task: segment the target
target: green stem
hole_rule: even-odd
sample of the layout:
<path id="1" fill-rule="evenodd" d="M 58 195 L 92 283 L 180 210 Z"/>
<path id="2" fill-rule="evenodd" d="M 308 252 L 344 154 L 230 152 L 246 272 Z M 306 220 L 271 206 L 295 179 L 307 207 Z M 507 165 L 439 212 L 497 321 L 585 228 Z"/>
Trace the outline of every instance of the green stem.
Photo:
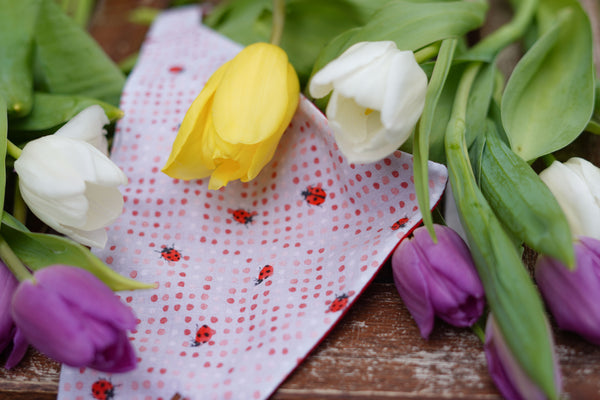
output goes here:
<path id="1" fill-rule="evenodd" d="M 11 140 L 7 140 L 7 152 L 12 158 L 17 159 L 19 158 L 22 152 L 22 149 L 21 149 L 10 141 Z"/>
<path id="2" fill-rule="evenodd" d="M 541 157 L 545 165 L 548 167 L 556 160 L 555 156 L 552 154 L 547 154 Z"/>
<path id="3" fill-rule="evenodd" d="M 441 42 L 436 42 L 417 51 L 414 54 L 416 61 L 420 64 L 424 62 L 429 60 L 434 57 L 438 54 L 441 46 Z"/>
<path id="4" fill-rule="evenodd" d="M 598 135 L 600 135 L 600 122 L 597 121 L 593 119 L 589 121 L 587 127 L 586 125 L 585 131 Z"/>
<path id="5" fill-rule="evenodd" d="M 272 28 L 270 42 L 271 44 L 278 45 L 280 44 L 284 26 L 285 18 L 285 0 L 273 0 Z"/>
<path id="6" fill-rule="evenodd" d="M 16 177 L 17 181 L 14 188 L 13 209 L 13 216 L 20 222 L 24 224 L 26 223 L 27 213 L 27 207 L 22 197 L 19 189 L 18 180 L 18 176 Z"/>
<path id="7" fill-rule="evenodd" d="M 29 271 L 17 256 L 12 250 L 4 238 L 0 235 L 0 258 L 6 265 L 11 271 L 17 279 L 17 280 L 22 281 L 28 279 L 33 279 L 33 275 Z"/>
<path id="8" fill-rule="evenodd" d="M 497 53 L 508 45 L 521 37 L 529 26 L 531 21 L 537 9 L 539 0 L 524 0 L 519 2 L 513 18 L 510 22 L 504 25 L 484 38 L 467 53 L 471 56 L 477 58 L 491 60 Z"/>
<path id="9" fill-rule="evenodd" d="M 485 332 L 479 321 L 477 322 L 471 326 L 472 331 L 475 333 L 482 343 L 485 343 Z"/>

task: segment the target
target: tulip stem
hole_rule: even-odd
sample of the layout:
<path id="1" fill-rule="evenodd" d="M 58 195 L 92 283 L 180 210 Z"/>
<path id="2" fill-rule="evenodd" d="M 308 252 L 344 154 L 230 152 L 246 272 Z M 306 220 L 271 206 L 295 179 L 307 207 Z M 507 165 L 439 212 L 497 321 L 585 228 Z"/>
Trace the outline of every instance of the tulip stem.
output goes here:
<path id="1" fill-rule="evenodd" d="M 16 177 L 17 181 L 14 188 L 13 207 L 13 216 L 20 222 L 24 224 L 26 223 L 27 213 L 27 208 L 21 194 L 18 183 L 18 176 Z"/>
<path id="2" fill-rule="evenodd" d="M 22 152 L 22 149 L 17 146 L 9 140 L 7 140 L 7 152 L 12 158 L 17 159 L 19 158 Z"/>
<path id="3" fill-rule="evenodd" d="M 33 278 L 33 276 L 27 268 L 21 261 L 17 255 L 13 251 L 9 245 L 4 238 L 0 235 L 0 257 L 16 278 L 20 281 Z"/>
<path id="4" fill-rule="evenodd" d="M 420 64 L 429 60 L 434 57 L 438 54 L 441 46 L 441 42 L 436 42 L 419 50 L 414 52 L 415 59 L 419 65 Z"/>
<path id="5" fill-rule="evenodd" d="M 285 0 L 273 0 L 272 23 L 272 27 L 270 41 L 271 44 L 278 45 L 280 44 L 284 26 L 285 18 Z"/>
<path id="6" fill-rule="evenodd" d="M 478 321 L 472 325 L 471 328 L 472 330 L 480 340 L 483 343 L 485 343 L 485 332 L 481 325 L 479 321 Z"/>

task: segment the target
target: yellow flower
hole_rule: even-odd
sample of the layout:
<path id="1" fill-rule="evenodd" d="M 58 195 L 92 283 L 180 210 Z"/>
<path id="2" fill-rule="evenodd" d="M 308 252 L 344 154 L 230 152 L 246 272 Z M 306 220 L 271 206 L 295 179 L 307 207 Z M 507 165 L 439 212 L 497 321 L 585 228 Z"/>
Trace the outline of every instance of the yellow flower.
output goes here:
<path id="1" fill-rule="evenodd" d="M 162 171 L 171 177 L 186 180 L 210 177 L 209 189 L 217 189 L 226 185 L 229 181 L 239 179 L 245 182 L 255 178 L 273 156 L 280 139 L 294 114 L 299 102 L 299 83 L 297 75 L 285 52 L 277 46 L 265 43 L 256 43 L 245 48 L 234 58 L 222 66 L 214 73 L 187 112 L 181 125 L 168 160 Z"/>

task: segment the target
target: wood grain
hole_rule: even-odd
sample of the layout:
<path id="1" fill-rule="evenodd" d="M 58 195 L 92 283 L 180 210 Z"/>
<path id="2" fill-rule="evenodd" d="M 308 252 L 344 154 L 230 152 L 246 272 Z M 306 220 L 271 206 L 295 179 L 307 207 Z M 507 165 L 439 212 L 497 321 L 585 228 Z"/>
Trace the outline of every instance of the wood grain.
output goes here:
<path id="1" fill-rule="evenodd" d="M 292 373 L 272 396 L 272 400 L 315 399 L 466 399 L 489 400 L 501 398 L 488 375 L 481 342 L 469 329 L 458 329 L 438 321 L 430 340 L 423 340 L 392 284 L 391 267 L 386 263 L 376 279 L 323 342 L 319 344 L 305 361 Z M 169 0 L 99 0 L 89 27 L 91 33 L 114 61 L 121 61 L 138 51 L 148 27 L 132 24 L 128 19 L 129 12 L 138 6 L 167 7 Z M 556 331 L 557 350 L 564 378 L 564 388 L 570 400 L 583 400 L 600 398 L 600 348 L 589 344 L 574 335 Z M 56 398 L 60 368 L 59 364 L 30 349 L 22 363 L 12 370 L 0 369 L 0 400 L 48 400 Z M 600 146 L 598 136 L 583 134 L 575 145 L 580 149 L 585 149 L 591 161 L 600 166 Z M 484 33 L 494 29 L 509 17 L 505 1 L 493 0 L 489 20 L 484 28 Z M 598 33 L 598 0 L 581 0 L 592 18 L 594 30 Z M 505 54 L 504 68 L 510 69 L 519 45 Z M 6 353 L 0 356 L 0 364 L 4 364 Z M 598 43 L 594 54 L 600 54 Z"/>

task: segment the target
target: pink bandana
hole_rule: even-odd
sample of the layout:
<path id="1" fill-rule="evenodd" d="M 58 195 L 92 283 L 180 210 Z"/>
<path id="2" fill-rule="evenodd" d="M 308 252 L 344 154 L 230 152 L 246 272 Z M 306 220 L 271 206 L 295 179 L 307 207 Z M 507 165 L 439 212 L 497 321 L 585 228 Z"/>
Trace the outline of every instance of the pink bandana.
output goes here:
<path id="1" fill-rule="evenodd" d="M 199 8 L 190 7 L 162 13 L 150 30 L 137 65 L 127 82 L 120 104 L 126 116 L 119 122 L 111 157 L 130 178 L 125 188 L 125 213 L 108 229 L 109 241 L 105 249 L 96 254 L 120 273 L 146 283 L 158 282 L 158 289 L 119 293 L 123 301 L 134 309 L 140 324 L 130 336 L 140 363 L 134 372 L 110 375 L 92 370 L 63 367 L 58 399 L 235 399 L 263 399 L 268 397 L 334 326 L 369 283 L 396 246 L 421 220 L 413 185 L 411 155 L 399 152 L 375 164 L 349 165 L 337 149 L 324 115 L 304 97 L 272 160 L 253 182 L 232 182 L 219 191 L 207 190 L 208 179 L 193 181 L 173 180 L 161 172 L 183 116 L 213 71 L 240 51 L 240 46 L 202 26 Z M 445 167 L 430 162 L 431 204 L 437 204 L 448 178 Z M 93 384 L 107 395 L 92 395 Z"/>

